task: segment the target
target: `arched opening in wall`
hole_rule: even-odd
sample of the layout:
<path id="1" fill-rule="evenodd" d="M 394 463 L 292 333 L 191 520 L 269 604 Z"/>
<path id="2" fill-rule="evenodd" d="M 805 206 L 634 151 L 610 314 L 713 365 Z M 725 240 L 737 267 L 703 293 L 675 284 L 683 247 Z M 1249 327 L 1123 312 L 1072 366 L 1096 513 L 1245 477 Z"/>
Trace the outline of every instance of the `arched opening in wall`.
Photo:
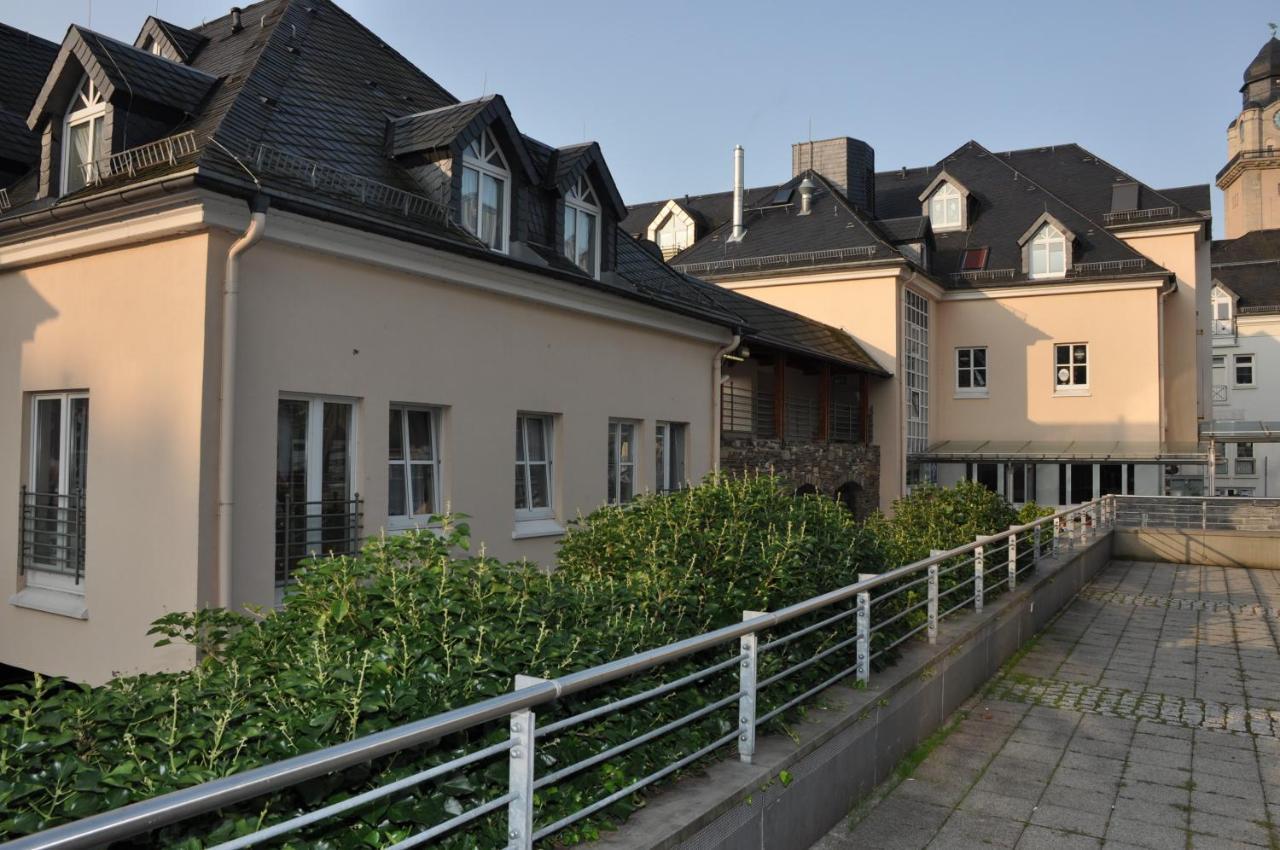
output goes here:
<path id="1" fill-rule="evenodd" d="M 834 495 L 836 501 L 852 513 L 856 520 L 865 520 L 867 512 L 865 507 L 859 505 L 859 496 L 863 493 L 863 488 L 857 482 L 849 481 L 837 488 Z"/>
<path id="2" fill-rule="evenodd" d="M 810 483 L 800 485 L 796 488 L 793 494 L 796 497 L 816 494 L 819 492 L 816 487 L 816 486 Z"/>

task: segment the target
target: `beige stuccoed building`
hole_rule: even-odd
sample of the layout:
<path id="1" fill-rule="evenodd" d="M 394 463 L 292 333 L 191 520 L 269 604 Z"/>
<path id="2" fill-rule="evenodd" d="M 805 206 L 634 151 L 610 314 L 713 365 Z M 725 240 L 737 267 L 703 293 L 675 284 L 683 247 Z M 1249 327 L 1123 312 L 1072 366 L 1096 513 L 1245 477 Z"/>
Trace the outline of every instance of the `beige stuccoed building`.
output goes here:
<path id="1" fill-rule="evenodd" d="M 1200 489 L 1206 453 L 1198 441 L 1198 424 L 1208 411 L 1209 209 L 1207 185 L 1156 191 L 1075 144 L 997 153 L 970 141 L 931 166 L 876 172 L 874 152 L 864 141 L 839 138 L 793 145 L 791 178 L 781 184 L 633 205 L 623 227 L 655 240 L 676 267 L 730 289 L 844 328 L 860 339 L 893 377 L 871 389 L 872 429 L 881 457 L 880 502 L 883 509 L 918 481 L 978 480 L 1017 503 L 1070 504 L 1104 493 L 1166 493 Z"/>
<path id="2" fill-rule="evenodd" d="M 60 46 L 0 33 L 31 53 L 32 80 L 7 82 L 3 104 L 32 134 L 12 155 L 0 208 L 0 550 L 19 554 L 0 584 L 0 664 L 95 683 L 118 673 L 183 668 L 195 660 L 188 646 L 154 647 L 147 625 L 170 611 L 277 604 L 301 558 L 352 549 L 369 536 L 425 526 L 446 510 L 468 514 L 476 549 L 549 567 L 567 525 L 601 505 L 698 480 L 720 464 L 722 365 L 789 357 L 844 389 L 809 439 L 848 458 L 848 505 L 857 507 L 856 487 L 875 488 L 875 451 L 860 402 L 888 374 L 848 333 L 686 277 L 616 225 L 626 211 L 597 144 L 553 148 L 521 134 L 500 95 L 461 103 L 330 2 L 269 0 L 191 30 L 149 17 L 132 46 L 74 26 Z M 323 133 L 309 123 L 317 85 L 325 89 Z"/>

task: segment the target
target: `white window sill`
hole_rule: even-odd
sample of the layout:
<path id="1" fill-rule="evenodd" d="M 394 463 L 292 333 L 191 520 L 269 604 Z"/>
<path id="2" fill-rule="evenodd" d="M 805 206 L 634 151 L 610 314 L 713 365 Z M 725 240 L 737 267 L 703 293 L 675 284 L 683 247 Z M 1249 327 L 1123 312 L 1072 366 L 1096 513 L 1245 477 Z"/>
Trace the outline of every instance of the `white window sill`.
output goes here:
<path id="1" fill-rule="evenodd" d="M 513 540 L 559 536 L 565 534 L 565 529 L 556 519 L 540 519 L 536 520 L 517 520 L 511 536 Z"/>
<path id="2" fill-rule="evenodd" d="M 1231 387 L 1236 390 L 1248 390 L 1257 389 L 1257 384 L 1242 385 L 1236 384 Z"/>
<path id="3" fill-rule="evenodd" d="M 442 524 L 438 522 L 429 522 L 429 516 L 424 516 L 420 518 L 408 518 L 400 517 L 388 519 L 386 529 L 388 533 L 395 534 L 414 531 L 427 531 L 439 535 L 443 530 Z"/>
<path id="4" fill-rule="evenodd" d="M 954 399 L 985 399 L 989 398 L 989 392 L 983 391 L 973 391 L 957 390 L 954 394 Z"/>
<path id="5" fill-rule="evenodd" d="M 17 607 L 40 611 L 79 620 L 88 620 L 88 611 L 85 596 L 79 593 L 29 586 L 24 588 L 9 598 L 9 603 Z"/>
<path id="6" fill-rule="evenodd" d="M 1088 397 L 1092 395 L 1090 389 L 1086 387 L 1060 387 L 1055 389 L 1053 395 L 1059 397 Z"/>

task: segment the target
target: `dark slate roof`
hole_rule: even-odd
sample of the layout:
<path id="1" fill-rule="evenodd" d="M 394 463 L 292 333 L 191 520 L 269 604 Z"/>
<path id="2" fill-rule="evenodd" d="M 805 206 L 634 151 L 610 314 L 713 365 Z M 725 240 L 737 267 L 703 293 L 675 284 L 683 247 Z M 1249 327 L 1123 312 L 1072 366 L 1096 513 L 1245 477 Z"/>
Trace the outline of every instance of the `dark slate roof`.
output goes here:
<path id="1" fill-rule="evenodd" d="M 927 216 L 918 215 L 898 218 L 879 219 L 874 222 L 886 241 L 894 245 L 913 243 L 923 241 L 929 238 L 931 231 L 930 221 Z"/>
<path id="2" fill-rule="evenodd" d="M 557 148 L 552 152 L 545 170 L 547 186 L 563 192 L 568 190 L 572 182 L 589 171 L 595 171 L 588 176 L 601 204 L 609 204 L 614 216 L 620 219 L 627 214 L 627 208 L 605 163 L 602 150 L 595 141 Z"/>
<path id="3" fill-rule="evenodd" d="M 1183 209 L 1196 211 L 1206 218 L 1211 216 L 1211 191 L 1210 183 L 1160 189 L 1159 193 L 1173 201 Z"/>
<path id="4" fill-rule="evenodd" d="M 1242 309 L 1250 309 L 1260 312 L 1280 312 L 1280 229 L 1252 231 L 1233 240 L 1215 240 L 1211 246 L 1212 279 L 1222 283 L 1238 296 L 1238 306 Z"/>
<path id="5" fill-rule="evenodd" d="M 39 157 L 39 140 L 26 128 L 26 117 L 39 91 L 58 52 L 58 45 L 0 22 L 0 158 L 20 166 L 19 171 L 35 166 Z M 3 178 L 6 170 L 0 170 L 0 187 L 7 181 Z"/>
<path id="6" fill-rule="evenodd" d="M 481 98 L 395 118 L 391 122 L 392 131 L 391 150 L 392 155 L 402 155 L 407 153 L 447 148 L 478 116 L 482 116 L 498 96 L 491 95 Z"/>
<path id="7" fill-rule="evenodd" d="M 169 42 L 186 63 L 190 63 L 195 55 L 208 39 L 198 33 L 152 16 L 148 18 L 135 44 L 140 46 L 147 33 L 160 36 Z"/>
<path id="8" fill-rule="evenodd" d="M 629 233 L 640 238 L 646 238 L 648 226 L 669 200 L 674 200 L 693 218 L 699 229 L 699 238 L 732 219 L 733 191 L 727 191 L 700 195 L 679 197 L 672 199 L 635 204 L 628 207 L 628 214 L 620 226 Z M 780 184 L 744 189 L 744 207 L 760 206 L 772 197 L 780 187 Z"/>
<path id="9" fill-rule="evenodd" d="M 620 233 L 618 239 L 618 270 L 642 292 L 704 305 L 709 312 L 732 317 L 748 342 L 816 358 L 879 375 L 888 374 L 851 335 L 844 331 L 676 271 L 661 261 L 653 250 L 627 234 Z"/>
<path id="10" fill-rule="evenodd" d="M 216 77 L 198 69 L 177 63 L 130 45 L 77 26 L 72 26 L 49 75 L 28 117 L 28 126 L 34 128 L 46 114 L 61 114 L 67 101 L 57 99 L 57 92 L 73 91 L 80 77 L 80 69 L 68 61 L 72 55 L 91 74 L 104 95 L 114 103 L 128 104 L 136 99 L 167 107 L 182 113 L 194 113 L 217 81 Z"/>
<path id="11" fill-rule="evenodd" d="M 1273 36 L 1262 47 L 1251 63 L 1247 67 L 1243 75 L 1243 81 L 1245 85 L 1274 76 L 1280 76 L 1280 40 Z"/>
<path id="12" fill-rule="evenodd" d="M 901 261 L 901 256 L 888 245 L 838 191 L 816 172 L 805 172 L 782 184 L 778 189 L 795 188 L 807 175 L 816 185 L 810 214 L 800 216 L 798 203 L 769 204 L 745 207 L 744 213 L 745 237 L 737 242 L 730 241 L 732 223 L 728 220 L 673 259 L 672 264 L 693 274 L 730 274 L 738 271 L 794 268 L 854 262 Z M 765 196 L 771 200 L 776 192 Z"/>

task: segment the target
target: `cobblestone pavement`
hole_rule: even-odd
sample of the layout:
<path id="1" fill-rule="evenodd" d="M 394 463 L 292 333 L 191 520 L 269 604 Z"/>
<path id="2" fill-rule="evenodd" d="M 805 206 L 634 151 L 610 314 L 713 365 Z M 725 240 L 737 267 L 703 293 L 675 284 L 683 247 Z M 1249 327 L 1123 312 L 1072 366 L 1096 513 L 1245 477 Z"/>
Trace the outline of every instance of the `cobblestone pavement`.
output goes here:
<path id="1" fill-rule="evenodd" d="M 860 807 L 815 846 L 819 850 L 946 848 L 1149 848 L 1153 850 L 1280 847 L 1280 605 L 1280 572 L 1113 561 L 1033 645 L 1028 652 L 958 713 L 951 731 L 903 782 L 882 786 L 875 800 Z"/>

